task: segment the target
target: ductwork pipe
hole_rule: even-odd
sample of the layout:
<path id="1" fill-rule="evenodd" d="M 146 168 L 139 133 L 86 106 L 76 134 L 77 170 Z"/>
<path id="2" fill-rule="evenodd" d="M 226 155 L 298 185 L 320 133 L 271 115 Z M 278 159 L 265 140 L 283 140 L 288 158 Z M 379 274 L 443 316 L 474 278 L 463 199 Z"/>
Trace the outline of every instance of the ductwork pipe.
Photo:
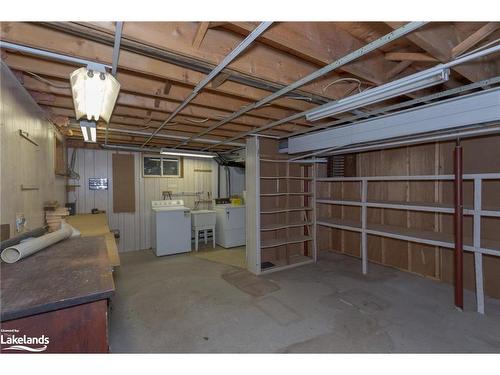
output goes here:
<path id="1" fill-rule="evenodd" d="M 66 239 L 74 235 L 79 235 L 79 232 L 75 230 L 72 226 L 64 222 L 63 221 L 61 229 L 51 233 L 30 240 L 26 240 L 14 246 L 8 247 L 1 252 L 1 259 L 7 263 L 14 263 L 18 261 L 50 246 L 56 243 Z"/>

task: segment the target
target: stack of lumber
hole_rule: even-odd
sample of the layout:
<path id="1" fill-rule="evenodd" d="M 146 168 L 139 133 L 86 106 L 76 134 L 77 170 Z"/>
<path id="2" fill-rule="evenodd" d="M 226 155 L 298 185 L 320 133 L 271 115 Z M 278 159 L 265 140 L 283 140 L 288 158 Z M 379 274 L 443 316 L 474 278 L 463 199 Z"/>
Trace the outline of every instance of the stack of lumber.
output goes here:
<path id="1" fill-rule="evenodd" d="M 46 211 L 46 221 L 49 227 L 49 232 L 52 232 L 60 229 L 62 221 L 65 217 L 69 216 L 69 212 L 68 208 L 62 207 L 58 207 L 51 211 Z"/>

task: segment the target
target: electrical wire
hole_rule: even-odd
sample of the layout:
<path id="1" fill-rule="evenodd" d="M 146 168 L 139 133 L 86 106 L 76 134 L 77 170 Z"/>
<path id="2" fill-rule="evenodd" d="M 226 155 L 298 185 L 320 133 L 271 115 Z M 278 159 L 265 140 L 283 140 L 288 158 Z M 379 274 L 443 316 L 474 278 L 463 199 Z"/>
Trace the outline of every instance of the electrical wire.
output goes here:
<path id="1" fill-rule="evenodd" d="M 356 82 L 358 85 L 358 91 L 361 92 L 361 86 L 362 82 L 359 79 L 355 78 L 341 78 L 336 80 L 335 80 L 326 85 L 322 88 L 322 92 L 325 93 L 328 88 L 334 84 L 342 82 Z"/>
<path id="2" fill-rule="evenodd" d="M 58 88 L 65 89 L 69 89 L 72 87 L 68 85 L 61 85 L 53 82 L 38 75 L 34 73 L 29 71 L 26 71 L 24 72 L 32 76 L 36 79 L 49 85 Z"/>
<path id="3" fill-rule="evenodd" d="M 188 121 L 194 123 L 204 123 L 210 120 L 210 118 L 204 118 L 206 119 L 197 120 L 189 119 L 185 119 Z"/>

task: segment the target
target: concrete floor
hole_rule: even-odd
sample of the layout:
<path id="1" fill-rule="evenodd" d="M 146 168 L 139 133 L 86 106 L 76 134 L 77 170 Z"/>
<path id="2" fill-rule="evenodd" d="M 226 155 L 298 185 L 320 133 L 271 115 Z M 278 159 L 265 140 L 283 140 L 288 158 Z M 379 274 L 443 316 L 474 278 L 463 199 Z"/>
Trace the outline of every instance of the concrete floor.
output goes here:
<path id="1" fill-rule="evenodd" d="M 359 260 L 330 253 L 322 254 L 318 263 L 263 276 L 258 280 L 274 286 L 266 294 L 255 297 L 231 284 L 221 276 L 239 270 L 234 267 L 197 258 L 189 254 L 158 258 L 150 251 L 135 251 L 121 255 L 122 266 L 116 272 L 116 294 L 112 301 L 112 310 L 110 320 L 110 344 L 112 352 L 159 352 L 168 353 L 219 352 L 258 353 L 389 352 L 500 352 L 500 301 L 486 298 L 486 316 L 475 313 L 474 293 L 466 291 L 465 296 L 465 312 L 458 312 L 453 306 L 453 291 L 452 286 L 370 263 L 368 276 L 361 276 Z"/>

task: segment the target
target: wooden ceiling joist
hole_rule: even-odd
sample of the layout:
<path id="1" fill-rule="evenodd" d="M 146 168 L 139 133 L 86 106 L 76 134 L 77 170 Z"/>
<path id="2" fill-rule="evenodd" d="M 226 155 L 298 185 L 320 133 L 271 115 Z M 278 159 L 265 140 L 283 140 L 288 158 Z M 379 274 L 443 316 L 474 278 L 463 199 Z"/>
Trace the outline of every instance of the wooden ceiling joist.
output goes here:
<path id="1" fill-rule="evenodd" d="M 68 55 L 80 57 L 106 63 L 111 62 L 112 47 L 80 38 L 41 26 L 22 22 L 16 23 L 4 22 L 0 24 L 3 40 L 30 46 Z M 152 58 L 122 50 L 120 54 L 119 71 L 124 70 L 162 81 L 168 80 L 183 85 L 195 86 L 205 75 L 196 71 L 184 68 Z M 206 90 L 212 92 L 253 101 L 269 95 L 269 91 L 263 90 L 233 82 L 228 80 L 215 89 Z M 308 102 L 282 98 L 273 104 L 300 111 L 313 107 Z M 150 94 L 154 95 L 155 91 Z"/>
<path id="2" fill-rule="evenodd" d="M 121 92 L 130 93 L 142 97 L 156 98 L 160 100 L 168 100 L 177 103 L 181 102 L 190 93 L 190 88 L 183 85 L 170 85 L 169 92 L 167 95 L 163 94 L 165 87 L 164 82 L 119 71 L 117 77 L 121 85 Z M 45 76 L 50 80 L 56 78 L 58 85 L 67 86 L 69 91 L 69 75 L 76 68 L 69 65 L 42 60 L 14 53 L 7 53 L 6 61 L 10 68 Z M 211 91 L 203 91 L 198 97 L 193 100 L 193 105 L 220 110 L 224 110 L 228 112 L 232 112 L 251 102 L 227 96 L 222 96 Z M 295 111 L 274 106 L 268 106 L 249 116 L 256 116 L 268 119 L 276 119 L 288 116 Z"/>
<path id="3" fill-rule="evenodd" d="M 324 66 L 349 53 L 361 47 L 365 44 L 331 22 L 282 22 L 275 25 L 262 36 L 259 40 L 273 47 L 320 66 Z M 341 67 L 340 70 L 377 84 L 383 83 L 385 76 L 384 72 L 394 67 L 394 63 L 386 61 L 380 51 L 375 51 L 363 58 Z M 254 28 L 254 23 L 248 22 L 232 22 L 224 25 L 223 27 L 242 34 L 246 34 Z"/>
<path id="4" fill-rule="evenodd" d="M 386 60 L 395 61 L 399 61 L 432 62 L 438 62 L 437 59 L 425 53 L 407 52 L 389 52 L 384 55 Z"/>
<path id="5" fill-rule="evenodd" d="M 203 44 L 198 48 L 194 48 L 191 43 L 196 33 L 198 24 L 194 22 L 132 22 L 124 24 L 122 37 L 126 40 L 131 40 L 149 46 L 176 53 L 211 64 L 216 65 L 242 40 L 241 36 L 219 29 L 212 29 L 206 33 Z M 230 71 L 246 74 L 267 81 L 283 85 L 287 85 L 307 75 L 317 69 L 316 65 L 269 47 L 260 43 L 255 43 L 245 54 L 230 65 Z M 332 96 L 323 94 L 322 88 L 332 80 L 337 78 L 337 75 L 333 74 L 301 87 L 301 92 L 332 98 L 336 97 L 332 91 Z M 106 22 L 91 22 L 87 25 L 112 33 L 114 29 L 114 24 Z M 261 39 L 279 25 L 275 25 L 264 33 Z"/>
<path id="6" fill-rule="evenodd" d="M 137 54 L 141 56 L 145 56 L 206 75 L 219 63 L 214 63 L 192 56 L 175 51 L 157 47 L 153 44 L 144 43 L 139 40 L 127 38 L 122 38 L 121 49 L 127 51 Z M 106 45 L 112 45 L 112 36 L 114 35 L 110 27 L 114 23 L 100 22 L 77 23 L 73 22 L 41 22 L 38 24 L 72 35 L 100 43 Z M 245 73 L 231 68 L 227 68 L 222 71 L 231 75 L 228 80 L 247 86 L 272 92 L 279 90 L 285 86 L 272 80 L 267 80 L 253 73 Z M 320 94 L 308 93 L 299 89 L 294 94 L 304 96 L 307 94 L 316 104 L 321 104 L 329 100 Z M 176 29 L 174 33 L 182 33 L 185 31 Z M 227 53 L 235 46 L 231 46 L 226 53 Z M 188 24 L 188 22 L 181 22 L 181 24 Z M 153 24 L 151 21 L 145 24 Z"/>
<path id="7" fill-rule="evenodd" d="M 471 48 L 476 45 L 497 30 L 500 26 L 500 22 L 491 22 L 486 24 L 478 30 L 457 45 L 451 49 L 451 57 L 454 58 L 469 50 Z"/>
<path id="8" fill-rule="evenodd" d="M 343 56 L 377 39 L 403 24 L 395 22 L 306 22 L 282 22 L 273 24 L 252 46 L 217 77 L 159 134 L 184 138 L 204 134 L 203 138 L 215 141 L 227 141 L 263 127 L 265 134 L 281 137 L 311 128 L 312 124 L 296 115 L 321 103 L 351 95 L 358 87 L 358 83 L 346 82 L 328 85 L 339 78 L 358 78 L 365 85 L 378 85 L 419 71 L 425 63 L 445 62 L 495 38 L 500 23 L 432 23 L 301 87 L 289 94 L 242 115 L 216 128 L 222 119 L 259 100 Z M 149 133 L 154 132 L 206 75 L 217 64 L 258 25 L 253 22 L 125 22 L 123 31 L 117 78 L 121 85 L 121 91 L 109 126 L 120 131 L 109 134 L 109 142 L 139 146 L 148 135 L 142 134 L 122 134 L 121 130 Z M 45 23 L 5 22 L 0 25 L 2 40 L 106 64 L 112 63 L 115 26 L 113 22 L 99 22 L 81 23 L 65 22 Z M 72 131 L 70 138 L 81 139 L 80 129 L 68 128 L 68 121 L 74 122 L 74 111 L 68 77 L 77 66 L 28 55 L 2 50 L 2 58 L 13 69 L 18 70 L 17 76 L 41 107 L 55 118 L 61 118 L 60 125 Z M 475 81 L 499 75 L 500 61 L 490 56 L 470 63 L 456 66 L 446 87 L 454 87 L 465 79 Z M 153 147 L 176 147 L 180 140 L 159 137 L 151 141 Z M 183 148 L 204 149 L 208 144 L 195 139 Z M 103 139 L 103 123 L 99 123 L 98 138 Z M 209 149 L 225 150 L 235 146 L 213 146 Z M 272 128 L 265 126 L 283 119 L 282 124 Z M 398 104 L 403 98 L 397 98 L 393 100 Z"/>
<path id="9" fill-rule="evenodd" d="M 425 51 L 443 63 L 449 62 L 452 58 L 452 47 L 459 45 L 460 41 L 458 36 L 459 32 L 456 25 L 448 23 L 436 22 L 427 25 L 421 29 L 414 32 L 406 36 L 406 38 Z M 500 73 L 500 61 L 496 59 L 487 56 L 487 57 L 453 67 L 452 69 L 470 81 L 475 82 L 484 79 L 496 76 Z M 403 22 L 386 22 L 389 26 L 395 29 L 401 26 Z"/>

